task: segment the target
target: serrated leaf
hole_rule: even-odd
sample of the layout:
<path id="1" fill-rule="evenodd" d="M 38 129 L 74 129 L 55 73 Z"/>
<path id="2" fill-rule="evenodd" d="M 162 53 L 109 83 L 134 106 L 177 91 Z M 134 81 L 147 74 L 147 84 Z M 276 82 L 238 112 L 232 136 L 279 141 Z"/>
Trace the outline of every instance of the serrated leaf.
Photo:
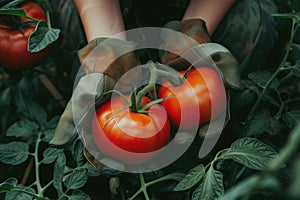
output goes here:
<path id="1" fill-rule="evenodd" d="M 279 121 L 271 117 L 269 111 L 265 109 L 262 110 L 256 113 L 250 121 L 246 129 L 246 136 L 251 136 L 258 135 L 264 133 L 268 133 L 272 135 L 274 135 L 280 131 L 281 126 Z"/>
<path id="2" fill-rule="evenodd" d="M 49 142 L 54 136 L 55 129 L 46 129 L 48 130 L 44 130 L 42 134 L 43 134 L 42 141 L 47 142 Z"/>
<path id="3" fill-rule="evenodd" d="M 275 134 L 279 133 L 279 132 L 281 129 L 281 125 L 279 121 L 273 118 L 270 118 L 266 123 L 266 128 L 267 126 L 266 132 L 270 134 L 271 135 L 275 135 Z"/>
<path id="4" fill-rule="evenodd" d="M 239 106 L 237 107 L 241 108 L 247 105 L 253 101 L 256 97 L 256 96 L 255 92 L 250 89 L 246 89 L 248 90 L 244 90 L 241 94 L 240 93 L 236 100 L 237 104 L 236 102 L 235 106 Z"/>
<path id="5" fill-rule="evenodd" d="M 84 169 L 80 169 L 78 170 L 73 171 L 70 173 L 63 177 L 63 180 L 64 184 L 66 187 L 75 190 L 73 189 L 78 189 L 82 187 L 86 184 L 88 178 L 87 171 Z"/>
<path id="6" fill-rule="evenodd" d="M 66 164 L 66 158 L 64 154 L 60 154 L 56 160 L 54 165 L 53 180 L 53 185 L 55 189 L 56 189 L 58 193 L 62 193 L 63 192 L 62 185 L 62 181 L 64 173 L 64 171 Z"/>
<path id="7" fill-rule="evenodd" d="M 59 157 L 62 152 L 63 154 L 63 149 L 61 149 L 53 147 L 48 147 L 48 148 L 44 150 L 43 155 L 44 158 L 43 161 L 44 164 L 48 164 L 52 163 Z"/>
<path id="8" fill-rule="evenodd" d="M 254 82 L 259 86 L 263 88 L 266 86 L 267 82 L 271 79 L 272 75 L 272 73 L 265 71 L 261 71 L 257 72 L 249 73 L 248 78 Z M 270 88 L 274 89 L 278 88 L 279 84 L 279 81 L 276 77 L 271 84 L 270 87 Z"/>
<path id="9" fill-rule="evenodd" d="M 15 123 L 11 126 L 9 128 L 6 133 L 6 136 L 13 136 L 18 137 L 34 132 L 38 129 L 39 125 L 34 122 L 27 120 L 22 120 L 24 121 L 19 121 Z"/>
<path id="10" fill-rule="evenodd" d="M 192 200 L 200 200 L 198 199 L 204 200 L 208 200 L 217 199 L 221 197 L 224 193 L 223 178 L 223 174 L 220 172 L 214 169 L 213 166 L 211 166 L 208 171 L 202 183 L 197 187 L 192 196 Z"/>
<path id="11" fill-rule="evenodd" d="M 182 179 L 174 189 L 174 191 L 181 191 L 189 189 L 196 185 L 203 177 L 205 174 L 205 167 L 201 164 L 200 164 L 189 171 L 186 176 Z"/>
<path id="12" fill-rule="evenodd" d="M 56 128 L 60 118 L 60 116 L 56 116 L 54 117 L 50 120 L 45 123 L 46 128 L 51 129 L 55 129 Z"/>
<path id="13" fill-rule="evenodd" d="M 88 174 L 88 176 L 93 177 L 98 176 L 101 174 L 97 171 L 96 171 L 94 167 L 88 162 L 87 162 L 81 167 L 83 167 L 87 170 Z"/>
<path id="14" fill-rule="evenodd" d="M 243 138 L 237 140 L 233 143 L 229 149 L 229 150 L 222 154 L 223 159 L 232 159 L 237 162 L 249 168 L 257 170 L 261 170 L 265 169 L 269 167 L 272 161 L 278 154 L 273 148 L 257 139 L 253 138 Z"/>
<path id="15" fill-rule="evenodd" d="M 292 110 L 283 114 L 282 117 L 282 118 L 287 125 L 290 129 L 294 129 L 296 126 L 300 121 L 300 110 L 296 109 L 297 110 Z"/>
<path id="16" fill-rule="evenodd" d="M 28 118 L 32 120 L 33 121 L 39 122 L 40 124 L 44 124 L 47 120 L 47 114 L 45 110 L 40 105 L 35 102 L 29 97 L 24 94 L 20 93 L 19 99 L 20 98 L 18 106 L 19 106 L 20 112 Z"/>
<path id="17" fill-rule="evenodd" d="M 28 157 L 29 150 L 29 146 L 27 143 L 19 142 L 10 142 L 12 143 L 4 144 L 0 144 L 0 162 L 4 163 L 5 164 L 17 165 L 22 163 L 26 161 Z"/>
<path id="18" fill-rule="evenodd" d="M 59 38 L 59 36 L 60 30 L 58 29 L 50 28 L 45 21 L 39 21 L 36 27 L 35 32 L 32 33 L 29 38 L 28 49 L 29 52 L 38 52 L 42 50 L 55 41 Z"/>
<path id="19" fill-rule="evenodd" d="M 73 191 L 71 196 L 69 196 L 68 200 L 90 200 L 91 198 L 85 193 L 80 190 L 75 190 Z"/>
<path id="20" fill-rule="evenodd" d="M 256 113 L 255 114 L 249 122 L 249 123 L 246 129 L 246 136 L 251 136 L 260 134 L 265 132 L 265 121 L 269 119 L 270 115 L 270 113 L 269 111 L 264 109 Z"/>
<path id="21" fill-rule="evenodd" d="M 18 181 L 16 178 L 10 178 L 6 180 L 0 184 L 0 193 L 6 192 L 12 189 L 17 185 Z"/>
<path id="22" fill-rule="evenodd" d="M 83 153 L 84 149 L 84 145 L 83 145 L 81 140 L 76 140 L 78 141 L 74 142 L 73 151 L 72 150 L 72 155 L 77 164 L 77 165 L 81 165 L 85 162 L 82 161 L 85 161 L 85 158 Z"/>
<path id="23" fill-rule="evenodd" d="M 32 188 L 26 187 L 22 185 L 18 184 L 14 189 L 14 191 L 8 192 L 7 192 L 5 196 L 5 200 L 31 200 L 35 197 L 31 195 L 26 193 L 26 192 L 31 193 L 34 195 L 35 195 L 35 190 Z"/>

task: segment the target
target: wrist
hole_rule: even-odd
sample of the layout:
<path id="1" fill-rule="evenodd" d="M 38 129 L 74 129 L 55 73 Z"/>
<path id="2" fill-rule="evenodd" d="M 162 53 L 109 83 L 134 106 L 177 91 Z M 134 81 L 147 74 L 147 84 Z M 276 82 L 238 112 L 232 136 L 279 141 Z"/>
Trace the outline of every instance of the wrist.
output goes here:
<path id="1" fill-rule="evenodd" d="M 74 2 L 82 22 L 86 36 L 88 42 L 92 41 L 93 39 L 102 37 L 109 38 L 116 38 L 126 40 L 126 34 L 124 33 L 125 29 L 118 0 L 88 0 L 90 1 L 82 0 L 74 0 Z"/>

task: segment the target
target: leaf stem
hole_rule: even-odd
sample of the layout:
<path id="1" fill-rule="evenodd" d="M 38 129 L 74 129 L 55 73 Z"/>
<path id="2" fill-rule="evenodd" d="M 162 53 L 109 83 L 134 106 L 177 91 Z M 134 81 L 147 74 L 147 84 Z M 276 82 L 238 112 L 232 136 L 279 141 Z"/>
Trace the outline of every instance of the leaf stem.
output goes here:
<path id="1" fill-rule="evenodd" d="M 276 70 L 266 84 L 259 96 L 257 100 L 250 111 L 247 118 L 245 122 L 244 134 L 245 136 L 245 131 L 246 131 L 249 124 L 249 123 L 253 117 L 264 97 L 268 90 L 271 85 L 271 84 L 280 72 L 285 69 L 284 67 L 288 57 L 292 43 L 293 42 L 297 32 L 298 26 L 295 20 L 293 19 L 292 29 L 290 39 L 287 46 L 287 49 L 283 58 L 280 64 Z"/>

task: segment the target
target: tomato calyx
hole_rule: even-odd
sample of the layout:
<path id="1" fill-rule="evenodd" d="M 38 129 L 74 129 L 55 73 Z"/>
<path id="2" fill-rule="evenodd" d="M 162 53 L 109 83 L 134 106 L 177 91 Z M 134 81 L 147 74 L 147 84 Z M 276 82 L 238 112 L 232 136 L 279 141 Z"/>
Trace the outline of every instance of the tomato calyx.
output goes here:
<path id="1" fill-rule="evenodd" d="M 167 99 L 163 98 L 158 99 L 156 91 L 156 87 L 157 81 L 160 76 L 167 78 L 174 86 L 177 86 L 181 84 L 184 80 L 176 73 L 162 69 L 160 69 L 156 66 L 160 64 L 159 63 L 155 63 L 151 61 L 150 61 L 144 66 L 143 67 L 148 70 L 149 70 L 150 74 L 148 84 L 143 87 L 136 90 L 130 95 L 130 109 L 132 112 L 143 113 L 147 113 L 146 111 L 147 109 L 155 104 L 158 104 L 165 100 Z M 149 95 L 152 100 L 152 101 L 146 104 L 143 101 L 144 96 Z"/>

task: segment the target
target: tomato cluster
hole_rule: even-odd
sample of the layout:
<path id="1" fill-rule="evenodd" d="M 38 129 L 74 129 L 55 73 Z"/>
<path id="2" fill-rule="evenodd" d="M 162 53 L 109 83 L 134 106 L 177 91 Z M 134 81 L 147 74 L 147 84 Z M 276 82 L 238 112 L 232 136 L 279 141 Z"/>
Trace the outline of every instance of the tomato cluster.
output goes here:
<path id="1" fill-rule="evenodd" d="M 12 69 L 26 69 L 30 68 L 35 67 L 43 61 L 49 54 L 50 50 L 50 46 L 38 52 L 32 53 L 28 51 L 28 40 L 31 34 L 35 31 L 36 25 L 37 24 L 30 19 L 22 17 L 19 18 L 14 16 L 3 16 L 0 20 L 0 65 L 7 68 Z M 33 2 L 26 2 L 18 5 L 19 8 L 24 10 L 27 16 L 39 21 L 42 20 L 46 21 L 47 19 L 45 12 L 39 5 Z"/>
<path id="2" fill-rule="evenodd" d="M 179 86 L 175 86 L 167 81 L 158 89 L 157 93 L 158 97 L 164 99 L 161 103 L 152 105 L 147 109 L 145 113 L 132 112 L 129 108 L 125 108 L 127 102 L 119 96 L 115 97 L 103 104 L 97 109 L 93 124 L 93 133 L 96 144 L 103 153 L 107 155 L 127 163 L 136 163 L 143 162 L 150 159 L 156 151 L 167 144 L 170 134 L 170 126 L 178 127 L 182 130 L 188 131 L 194 129 L 198 129 L 200 125 L 212 120 L 220 115 L 224 110 L 226 106 L 226 95 L 222 80 L 217 72 L 213 68 L 203 67 L 202 68 L 192 69 L 186 73 L 187 76 Z M 147 97 L 143 97 L 143 105 L 152 101 Z M 194 120 L 194 116 L 189 114 L 196 111 L 200 116 Z M 181 77 L 186 71 L 178 72 Z"/>

